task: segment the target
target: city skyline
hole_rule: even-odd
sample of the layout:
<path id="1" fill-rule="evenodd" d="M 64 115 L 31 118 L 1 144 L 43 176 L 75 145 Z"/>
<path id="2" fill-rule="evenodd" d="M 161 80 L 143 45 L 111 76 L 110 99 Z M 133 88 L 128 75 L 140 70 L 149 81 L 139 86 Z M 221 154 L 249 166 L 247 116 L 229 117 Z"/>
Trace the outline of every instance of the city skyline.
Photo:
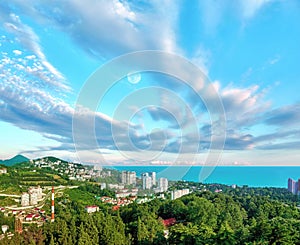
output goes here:
<path id="1" fill-rule="evenodd" d="M 181 81 L 167 74 L 139 71 L 128 75 L 113 85 L 98 104 L 95 115 L 98 149 L 93 148 L 87 141 L 83 148 L 76 148 L 73 141 L 72 122 L 78 96 L 91 75 L 100 67 L 122 55 L 132 52 L 147 50 L 157 50 L 178 55 L 197 65 L 207 79 L 207 84 L 215 90 L 223 104 L 226 121 L 226 138 L 218 165 L 299 165 L 300 155 L 300 102 L 298 92 L 300 88 L 298 66 L 300 55 L 300 4 L 297 0 L 287 1 L 203 1 L 141 1 L 137 3 L 130 1 L 67 1 L 63 4 L 56 1 L 46 4 L 41 1 L 35 1 L 31 4 L 14 0 L 0 3 L 0 56 L 0 124 L 1 130 L 0 153 L 1 159 L 6 159 L 22 153 L 31 159 L 51 155 L 64 159 L 86 163 L 112 164 L 121 162 L 143 164 L 139 156 L 155 155 L 146 164 L 172 164 L 181 155 L 179 164 L 204 164 L 210 148 L 213 132 L 208 104 L 213 102 L 198 97 Z M 135 94 L 149 103 L 146 107 L 136 108 L 123 102 Z M 122 122 L 119 110 L 124 107 L 130 114 L 130 119 Z M 157 88 L 146 96 L 137 94 L 150 88 Z M 125 148 L 127 142 L 124 135 L 128 136 L 133 147 Z M 200 83 L 191 83 L 191 87 L 201 90 Z M 99 79 L 99 93 L 106 78 Z M 116 129 L 114 136 L 112 132 L 113 125 Z M 183 105 L 178 106 L 179 98 Z M 200 136 L 195 138 L 195 131 Z M 81 152 L 79 160 L 77 151 Z"/>

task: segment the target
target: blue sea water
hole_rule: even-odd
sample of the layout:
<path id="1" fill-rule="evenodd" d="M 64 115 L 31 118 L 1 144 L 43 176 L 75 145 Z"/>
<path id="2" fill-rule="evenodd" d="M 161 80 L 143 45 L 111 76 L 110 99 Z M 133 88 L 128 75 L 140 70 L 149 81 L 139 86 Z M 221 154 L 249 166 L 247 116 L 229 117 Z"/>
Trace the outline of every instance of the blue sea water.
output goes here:
<path id="1" fill-rule="evenodd" d="M 128 166 L 115 166 L 111 168 L 121 171 L 123 170 L 136 171 L 138 178 L 144 172 L 157 172 L 157 178 L 161 177 L 165 177 L 171 180 L 182 180 L 207 183 L 218 183 L 230 185 L 235 184 L 239 186 L 246 185 L 254 187 L 287 187 L 287 182 L 288 178 L 292 178 L 296 180 L 300 177 L 300 167 L 288 166 L 247 166 L 218 166 L 214 168 L 210 167 L 192 166 Z"/>

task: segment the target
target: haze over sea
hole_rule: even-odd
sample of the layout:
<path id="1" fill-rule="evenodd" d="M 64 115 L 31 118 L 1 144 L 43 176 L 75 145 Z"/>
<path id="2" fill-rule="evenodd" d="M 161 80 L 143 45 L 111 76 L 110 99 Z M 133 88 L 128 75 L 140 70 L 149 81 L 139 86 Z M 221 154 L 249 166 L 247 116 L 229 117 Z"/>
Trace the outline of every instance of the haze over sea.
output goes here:
<path id="1" fill-rule="evenodd" d="M 253 187 L 287 187 L 287 182 L 288 178 L 296 179 L 300 178 L 300 167 L 290 166 L 217 166 L 203 182 L 206 183 L 218 183 L 230 185 L 235 184 L 239 186 L 246 185 Z M 201 169 L 206 167 L 196 166 L 135 166 L 129 165 L 131 166 L 115 166 L 111 168 L 121 171 L 123 170 L 136 171 L 138 178 L 144 172 L 157 172 L 157 178 L 161 177 L 165 177 L 171 180 L 182 180 L 199 182 Z"/>

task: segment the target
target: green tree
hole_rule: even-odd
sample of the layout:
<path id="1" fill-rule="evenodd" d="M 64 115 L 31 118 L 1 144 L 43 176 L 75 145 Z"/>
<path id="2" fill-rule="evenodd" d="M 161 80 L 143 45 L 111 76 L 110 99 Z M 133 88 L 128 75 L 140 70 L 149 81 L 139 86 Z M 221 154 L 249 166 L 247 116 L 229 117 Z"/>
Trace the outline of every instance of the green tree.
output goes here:
<path id="1" fill-rule="evenodd" d="M 49 245 L 55 245 L 54 238 L 52 234 L 51 233 L 51 237 L 50 240 Z"/>
<path id="2" fill-rule="evenodd" d="M 78 245 L 83 245 L 92 244 L 92 242 L 89 236 L 84 227 L 83 223 L 82 222 L 78 230 Z"/>
<path id="3" fill-rule="evenodd" d="M 216 239 L 217 244 L 224 245 L 232 245 L 237 244 L 233 229 L 231 228 L 227 222 L 226 222 L 221 225 L 220 229 L 217 234 Z"/>
<path id="4" fill-rule="evenodd" d="M 182 224 L 177 224 L 170 228 L 170 232 L 169 241 L 171 244 L 180 244 L 184 245 L 191 244 L 201 244 L 197 241 L 199 241 L 200 237 L 199 238 L 200 233 L 198 229 L 197 225 L 193 225 L 192 223 L 188 223 L 186 226 Z"/>

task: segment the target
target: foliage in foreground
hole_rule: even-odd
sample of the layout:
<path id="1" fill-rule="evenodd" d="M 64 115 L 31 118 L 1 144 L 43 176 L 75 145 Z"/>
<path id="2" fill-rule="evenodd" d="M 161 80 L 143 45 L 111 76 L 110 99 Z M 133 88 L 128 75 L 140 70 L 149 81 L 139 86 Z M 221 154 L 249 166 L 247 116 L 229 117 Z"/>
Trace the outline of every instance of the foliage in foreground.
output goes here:
<path id="1" fill-rule="evenodd" d="M 282 202 L 263 196 L 217 194 L 209 192 L 204 192 L 196 194 L 192 194 L 173 201 L 156 199 L 148 203 L 138 205 L 134 203 L 115 212 L 110 207 L 102 208 L 100 212 L 88 215 L 84 210 L 83 205 L 74 200 L 63 206 L 57 206 L 57 217 L 55 223 L 47 223 L 41 228 L 31 227 L 21 235 L 16 235 L 10 240 L 4 239 L 0 241 L 0 245 L 5 244 L 72 244 L 77 245 L 86 244 L 186 244 L 289 244 L 300 244 L 300 212 L 295 206 L 289 206 Z M 177 219 L 177 223 L 169 229 L 169 238 L 165 239 L 163 235 L 165 229 L 160 220 L 173 217 Z"/>

